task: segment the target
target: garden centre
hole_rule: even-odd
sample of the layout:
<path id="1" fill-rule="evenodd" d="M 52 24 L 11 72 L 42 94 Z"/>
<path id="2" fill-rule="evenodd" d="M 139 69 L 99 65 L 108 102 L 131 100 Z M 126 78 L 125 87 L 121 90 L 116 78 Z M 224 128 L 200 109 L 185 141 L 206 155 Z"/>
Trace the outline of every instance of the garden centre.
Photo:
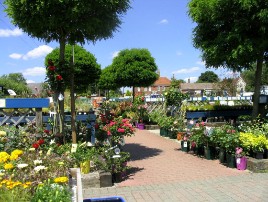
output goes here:
<path id="1" fill-rule="evenodd" d="M 100 170 L 110 173 L 112 183 L 121 182 L 129 173 L 129 167 L 127 163 L 131 158 L 131 153 L 124 151 L 124 137 L 135 135 L 135 130 L 142 130 L 152 126 L 157 126 L 160 130 L 160 135 L 166 138 L 176 139 L 180 142 L 181 152 L 187 152 L 197 156 L 195 158 L 217 159 L 228 167 L 243 170 L 247 170 L 247 162 L 248 158 L 259 159 L 268 159 L 268 124 L 267 119 L 263 118 L 252 119 L 246 115 L 237 116 L 235 122 L 230 122 L 230 116 L 225 117 L 220 115 L 214 118 L 204 117 L 196 119 L 187 118 L 187 113 L 202 111 L 216 111 L 221 115 L 223 111 L 232 109 L 241 110 L 248 110 L 252 108 L 250 101 L 237 101 L 230 106 L 217 103 L 212 104 L 206 101 L 187 102 L 187 95 L 180 94 L 180 100 L 175 100 L 168 93 L 175 94 L 170 91 L 165 95 L 165 102 L 147 103 L 143 96 L 136 96 L 134 102 L 126 101 L 116 102 L 106 101 L 98 108 L 86 115 L 86 119 L 77 122 L 77 144 L 72 144 L 71 135 L 66 124 L 66 134 L 53 133 L 53 116 L 41 127 L 36 124 L 35 119 L 25 124 L 19 124 L 15 122 L 11 124 L 2 124 L 0 131 L 0 199 L 4 201 L 15 201 L 19 198 L 24 201 L 56 200 L 71 201 L 73 197 L 69 182 L 71 168 L 80 168 L 82 175 Z"/>

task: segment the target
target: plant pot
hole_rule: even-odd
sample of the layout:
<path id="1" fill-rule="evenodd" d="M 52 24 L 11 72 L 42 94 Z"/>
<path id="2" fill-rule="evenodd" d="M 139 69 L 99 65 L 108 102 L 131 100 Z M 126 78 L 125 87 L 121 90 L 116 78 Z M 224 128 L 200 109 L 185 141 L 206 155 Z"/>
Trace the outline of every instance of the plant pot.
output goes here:
<path id="1" fill-rule="evenodd" d="M 247 158 L 244 156 L 236 158 L 236 165 L 238 170 L 245 170 L 247 166 Z"/>
<path id="2" fill-rule="evenodd" d="M 206 147 L 205 145 L 204 150 L 204 155 L 207 160 L 211 160 L 215 159 L 216 155 L 216 151 L 215 147 L 210 146 Z"/>
<path id="3" fill-rule="evenodd" d="M 236 168 L 236 162 L 235 155 L 233 154 L 231 154 L 227 152 L 226 155 L 226 159 L 227 167 L 232 168 Z"/>
<path id="4" fill-rule="evenodd" d="M 188 152 L 190 149 L 190 142 L 188 141 L 181 141 L 181 150 L 184 152 Z"/>
<path id="5" fill-rule="evenodd" d="M 160 128 L 160 135 L 163 136 L 167 136 L 167 131 L 168 133 L 167 129 L 163 128 Z"/>
<path id="6" fill-rule="evenodd" d="M 84 174 L 88 174 L 90 171 L 90 160 L 86 160 L 88 161 L 81 162 L 80 165 L 81 173 Z"/>
<path id="7" fill-rule="evenodd" d="M 112 176 L 112 182 L 114 183 L 118 183 L 122 181 L 123 177 L 122 178 L 122 173 L 120 172 L 116 173 L 113 173 Z"/>
<path id="8" fill-rule="evenodd" d="M 196 145 L 196 149 L 195 149 L 194 153 L 199 156 L 204 156 L 204 146 L 202 145 Z"/>
<path id="9" fill-rule="evenodd" d="M 143 123 L 138 123 L 138 129 L 140 130 L 144 130 L 145 128 L 145 124 Z"/>
<path id="10" fill-rule="evenodd" d="M 263 159 L 264 157 L 264 152 L 255 152 L 255 158 L 258 159 Z"/>
<path id="11" fill-rule="evenodd" d="M 178 132 L 177 135 L 177 140 L 180 141 L 183 139 L 185 132 Z"/>
<path id="12" fill-rule="evenodd" d="M 220 148 L 219 153 L 219 159 L 220 163 L 226 163 L 226 150 L 224 148 Z"/>

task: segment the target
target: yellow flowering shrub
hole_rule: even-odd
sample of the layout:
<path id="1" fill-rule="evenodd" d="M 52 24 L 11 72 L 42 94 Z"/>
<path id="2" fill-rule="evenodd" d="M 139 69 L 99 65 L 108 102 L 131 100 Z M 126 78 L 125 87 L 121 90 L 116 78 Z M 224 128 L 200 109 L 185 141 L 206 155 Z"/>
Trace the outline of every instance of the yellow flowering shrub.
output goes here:
<path id="1" fill-rule="evenodd" d="M 4 166 L 5 171 L 6 170 L 10 170 L 14 168 L 14 165 L 11 163 L 6 163 Z"/>
<path id="2" fill-rule="evenodd" d="M 4 163 L 9 160 L 10 156 L 7 152 L 0 152 L 0 163 Z"/>

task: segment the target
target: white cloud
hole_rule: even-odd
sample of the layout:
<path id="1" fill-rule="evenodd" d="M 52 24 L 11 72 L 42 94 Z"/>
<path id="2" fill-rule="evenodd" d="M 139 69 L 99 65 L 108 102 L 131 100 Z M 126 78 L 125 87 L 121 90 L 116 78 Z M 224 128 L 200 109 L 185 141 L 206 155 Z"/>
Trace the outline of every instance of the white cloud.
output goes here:
<path id="1" fill-rule="evenodd" d="M 117 57 L 120 51 L 116 51 L 112 53 L 112 58 L 113 58 Z"/>
<path id="2" fill-rule="evenodd" d="M 22 58 L 23 55 L 22 54 L 14 53 L 12 54 L 10 54 L 9 57 L 13 59 L 18 59 Z"/>
<path id="3" fill-rule="evenodd" d="M 22 29 L 21 31 L 19 28 L 16 28 L 12 30 L 8 29 L 0 29 L 0 37 L 6 37 L 15 36 L 19 36 L 23 35 Z"/>
<path id="4" fill-rule="evenodd" d="M 193 83 L 197 81 L 198 79 L 198 77 L 187 77 L 189 78 L 185 78 L 184 81 L 188 83 L 190 80 L 190 83 Z"/>
<path id="5" fill-rule="evenodd" d="M 26 80 L 26 83 L 37 83 L 35 81 L 31 80 Z"/>
<path id="6" fill-rule="evenodd" d="M 158 23 L 161 24 L 168 24 L 168 20 L 167 19 L 163 19 Z"/>
<path id="7" fill-rule="evenodd" d="M 23 71 L 22 74 L 25 76 L 41 76 L 45 75 L 46 71 L 47 70 L 43 67 L 36 67 L 32 68 L 29 68 Z"/>
<path id="8" fill-rule="evenodd" d="M 178 51 L 176 53 L 177 56 L 181 56 L 182 54 L 182 52 Z"/>
<path id="9" fill-rule="evenodd" d="M 186 74 L 195 72 L 200 70 L 200 68 L 198 67 L 193 67 L 191 68 L 186 68 L 180 69 L 171 73 L 175 74 Z"/>
<path id="10" fill-rule="evenodd" d="M 205 64 L 205 62 L 203 61 L 197 61 L 196 64 L 204 66 Z"/>
<path id="11" fill-rule="evenodd" d="M 45 45 L 42 45 L 30 51 L 22 57 L 24 60 L 28 60 L 28 59 L 41 57 L 45 56 L 51 52 L 52 52 L 53 48 L 49 46 Z"/>

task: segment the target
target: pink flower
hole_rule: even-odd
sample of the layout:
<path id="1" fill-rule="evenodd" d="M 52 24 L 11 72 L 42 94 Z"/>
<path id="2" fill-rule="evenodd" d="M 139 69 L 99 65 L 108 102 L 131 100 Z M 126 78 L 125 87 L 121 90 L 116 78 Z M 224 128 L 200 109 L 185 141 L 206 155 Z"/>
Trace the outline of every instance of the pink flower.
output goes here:
<path id="1" fill-rule="evenodd" d="M 241 154 L 243 150 L 242 148 L 238 147 L 236 149 L 236 154 Z"/>
<path id="2" fill-rule="evenodd" d="M 125 123 L 123 126 L 130 128 L 132 128 L 132 124 Z"/>
<path id="3" fill-rule="evenodd" d="M 118 130 L 117 131 L 121 133 L 124 133 L 125 131 L 126 130 L 122 128 L 118 128 Z"/>
<path id="4" fill-rule="evenodd" d="M 111 136 L 111 132 L 109 131 L 107 131 L 107 135 L 110 136 Z"/>
<path id="5" fill-rule="evenodd" d="M 112 121 L 108 124 L 111 126 L 115 125 L 117 123 Z"/>
<path id="6" fill-rule="evenodd" d="M 187 141 L 188 138 L 185 136 L 183 138 L 184 141 Z"/>

